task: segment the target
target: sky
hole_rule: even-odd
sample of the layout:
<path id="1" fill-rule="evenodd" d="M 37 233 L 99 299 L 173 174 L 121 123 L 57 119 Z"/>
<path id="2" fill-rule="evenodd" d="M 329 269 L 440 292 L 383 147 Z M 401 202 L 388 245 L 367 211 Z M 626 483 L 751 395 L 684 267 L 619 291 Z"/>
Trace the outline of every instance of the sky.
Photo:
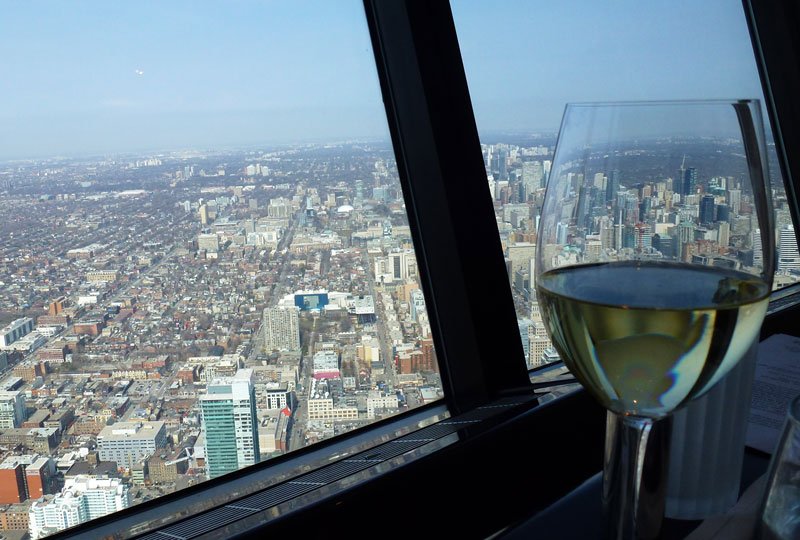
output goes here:
<path id="1" fill-rule="evenodd" d="M 389 139 L 362 3 L 354 0 L 319 1 L 121 1 L 0 0 L 0 159 L 232 147 L 363 138 Z M 547 131 L 557 129 L 566 101 L 761 97 L 757 74 L 740 1 L 637 0 L 593 1 L 503 1 L 451 0 L 478 127 L 482 133 L 509 130 Z"/>

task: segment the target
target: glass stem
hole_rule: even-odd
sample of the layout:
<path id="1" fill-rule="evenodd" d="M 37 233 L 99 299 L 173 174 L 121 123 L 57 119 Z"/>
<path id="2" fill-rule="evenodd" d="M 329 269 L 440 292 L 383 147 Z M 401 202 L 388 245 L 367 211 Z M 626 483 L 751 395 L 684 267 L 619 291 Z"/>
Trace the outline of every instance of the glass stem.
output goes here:
<path id="1" fill-rule="evenodd" d="M 671 421 L 670 417 L 656 421 L 648 418 L 618 415 L 608 412 L 603 484 L 603 501 L 609 540 L 649 540 L 659 538 L 665 511 Z"/>

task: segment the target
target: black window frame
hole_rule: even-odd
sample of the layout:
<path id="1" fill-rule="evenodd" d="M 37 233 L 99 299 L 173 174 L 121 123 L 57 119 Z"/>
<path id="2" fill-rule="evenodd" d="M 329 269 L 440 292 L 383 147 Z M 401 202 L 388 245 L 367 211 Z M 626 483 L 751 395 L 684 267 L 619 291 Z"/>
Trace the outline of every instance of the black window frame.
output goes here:
<path id="1" fill-rule="evenodd" d="M 236 492 L 248 492 L 257 481 L 300 464 L 318 462 L 351 446 L 403 430 L 429 416 L 463 414 L 507 396 L 532 394 L 534 389 L 525 366 L 510 287 L 487 184 L 478 135 L 451 10 L 448 0 L 364 0 L 364 6 L 410 223 L 445 393 L 444 401 L 364 428 L 353 436 L 337 438 L 137 506 L 54 535 L 49 538 L 103 538 L 144 520 L 168 521 L 173 512 L 215 504 Z M 458 443 L 277 518 L 237 533 L 236 538 L 289 534 L 301 538 L 414 534 L 424 530 L 428 536 L 467 532 L 469 537 L 484 537 L 554 501 L 601 468 L 605 413 L 582 389 L 539 407 L 534 400 L 510 417 L 499 417 L 495 427 L 472 437 L 466 432 Z M 796 232 L 800 232 L 800 106 L 793 97 L 800 95 L 800 45 L 792 30 L 800 26 L 800 12 L 797 4 L 742 1 L 750 32 Z M 775 295 L 782 303 L 768 315 L 761 335 L 797 331 L 799 284 Z"/>

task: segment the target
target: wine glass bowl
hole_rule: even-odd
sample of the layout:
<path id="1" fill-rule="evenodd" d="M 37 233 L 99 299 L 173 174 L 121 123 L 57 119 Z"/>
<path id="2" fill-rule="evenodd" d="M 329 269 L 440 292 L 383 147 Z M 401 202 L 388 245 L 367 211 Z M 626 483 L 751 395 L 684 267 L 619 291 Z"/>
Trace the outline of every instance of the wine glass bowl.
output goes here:
<path id="1" fill-rule="evenodd" d="M 604 407 L 618 414 L 661 418 L 707 390 L 739 360 L 758 332 L 768 303 L 768 285 L 743 273 L 669 263 L 631 260 L 576 266 L 544 273 L 539 279 L 539 299 L 556 347 L 572 372 Z M 681 288 L 666 296 L 659 288 L 672 283 L 679 283 Z"/>
<path id="2" fill-rule="evenodd" d="M 760 107 L 756 100 L 573 104 L 566 106 L 543 203 L 537 237 L 535 288 L 542 315 L 554 346 L 569 369 L 593 397 L 637 434 L 631 441 L 645 449 L 649 426 L 713 387 L 738 361 L 758 334 L 766 310 L 774 272 L 774 236 Z M 640 537 L 642 524 L 634 503 L 613 506 L 634 515 L 627 526 L 615 515 L 614 537 Z M 631 466 L 627 480 L 634 483 L 618 493 L 638 493 L 639 467 Z M 637 454 L 615 451 L 614 456 Z"/>

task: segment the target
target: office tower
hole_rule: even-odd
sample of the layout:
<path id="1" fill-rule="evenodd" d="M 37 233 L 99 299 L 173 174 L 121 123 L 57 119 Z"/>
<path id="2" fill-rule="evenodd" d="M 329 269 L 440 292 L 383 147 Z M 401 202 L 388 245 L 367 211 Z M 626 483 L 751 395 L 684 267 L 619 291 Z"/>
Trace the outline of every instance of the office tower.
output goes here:
<path id="1" fill-rule="evenodd" d="M 599 233 L 602 250 L 614 249 L 614 229 L 613 220 L 606 216 L 600 217 L 599 226 Z"/>
<path id="2" fill-rule="evenodd" d="M 550 160 L 545 160 L 542 162 L 543 170 L 543 176 L 541 180 L 541 188 L 545 188 L 551 171 L 552 161 Z"/>
<path id="3" fill-rule="evenodd" d="M 44 495 L 53 493 L 53 489 L 56 482 L 56 463 L 50 456 L 39 456 L 33 455 L 30 463 L 25 469 L 25 478 L 28 497 L 32 499 L 38 499 Z"/>
<path id="4" fill-rule="evenodd" d="M 624 200 L 623 211 L 624 209 L 623 220 L 624 224 L 632 225 L 638 222 L 640 217 L 639 212 L 639 201 L 637 196 L 633 194 L 627 194 Z"/>
<path id="5" fill-rule="evenodd" d="M 389 267 L 394 279 L 402 281 L 410 277 L 416 276 L 416 258 L 413 250 L 407 249 L 390 252 L 387 256 L 389 261 Z"/>
<path id="6" fill-rule="evenodd" d="M 652 200 L 649 196 L 641 200 L 639 207 L 639 215 L 642 219 L 646 218 L 652 207 Z"/>
<path id="7" fill-rule="evenodd" d="M 620 174 L 619 170 L 614 169 L 610 172 L 607 177 L 606 186 L 606 203 L 613 203 L 619 190 Z"/>
<path id="8" fill-rule="evenodd" d="M 531 331 L 533 328 L 534 322 L 530 319 L 524 318 L 522 319 L 518 319 L 518 325 L 520 336 L 521 337 L 526 364 L 530 364 L 530 351 Z"/>
<path id="9" fill-rule="evenodd" d="M 542 357 L 547 349 L 552 348 L 552 342 L 547 332 L 544 323 L 539 320 L 533 322 L 528 331 L 529 343 L 528 368 L 533 368 L 542 364 Z"/>
<path id="10" fill-rule="evenodd" d="M 530 265 L 530 261 L 535 259 L 536 251 L 536 245 L 528 242 L 520 242 L 507 246 L 507 257 L 510 262 L 510 277 L 512 280 L 516 272 L 523 270 L 528 270 Z"/>
<path id="11" fill-rule="evenodd" d="M 210 219 L 208 207 L 206 204 L 201 204 L 198 211 L 199 213 L 200 221 L 202 225 L 207 225 L 209 222 L 209 217 Z"/>
<path id="12" fill-rule="evenodd" d="M 288 199 L 281 197 L 277 198 L 271 199 L 267 207 L 267 212 L 269 217 L 280 218 L 289 218 L 292 214 L 292 202 Z"/>
<path id="13" fill-rule="evenodd" d="M 607 178 L 602 172 L 594 173 L 593 187 L 600 189 L 605 193 Z"/>
<path id="14" fill-rule="evenodd" d="M 682 172 L 682 178 L 681 193 L 682 197 L 690 195 L 695 194 L 697 185 L 697 172 L 696 168 L 690 167 Z"/>
<path id="15" fill-rule="evenodd" d="M 759 267 L 763 265 L 763 256 L 761 234 L 760 229 L 756 228 L 751 233 L 751 243 L 753 251 L 753 266 Z"/>
<path id="16" fill-rule="evenodd" d="M 218 235 L 214 233 L 208 234 L 202 234 L 198 235 L 197 240 L 198 249 L 203 250 L 210 252 L 217 252 L 219 249 L 219 239 Z"/>
<path id="17" fill-rule="evenodd" d="M 727 191 L 727 203 L 732 213 L 738 214 L 740 210 L 741 200 L 741 190 L 737 189 L 732 189 Z"/>
<path id="18" fill-rule="evenodd" d="M 522 163 L 522 181 L 525 189 L 526 195 L 529 195 L 541 187 L 542 181 L 544 173 L 541 161 L 527 161 Z"/>
<path id="19" fill-rule="evenodd" d="M 648 250 L 652 245 L 652 229 L 650 225 L 646 223 L 639 223 L 634 226 L 635 232 L 635 246 L 637 250 Z"/>
<path id="20" fill-rule="evenodd" d="M 13 455 L 12 458 L 4 460 L 0 465 L 0 504 L 9 504 L 20 503 L 28 498 L 25 480 L 25 465 L 18 460 L 13 459 Z"/>
<path id="21" fill-rule="evenodd" d="M 42 537 L 127 508 L 132 504 L 128 485 L 118 478 L 101 478 L 85 475 L 80 475 L 74 478 L 67 479 L 63 490 L 51 500 L 41 500 L 33 503 L 29 512 L 29 532 L 32 540 L 37 540 Z"/>
<path id="22" fill-rule="evenodd" d="M 716 217 L 716 221 L 723 222 L 730 222 L 730 207 L 726 204 L 717 204 L 715 208 Z"/>
<path id="23" fill-rule="evenodd" d="M 299 317 L 299 309 L 296 307 L 279 307 L 275 307 L 265 308 L 263 315 L 264 339 L 264 347 L 267 352 L 275 350 L 296 351 L 300 350 Z"/>
<path id="24" fill-rule="evenodd" d="M 724 221 L 719 221 L 717 224 L 717 242 L 719 245 L 724 247 L 729 245 L 730 239 L 730 224 Z"/>
<path id="25" fill-rule="evenodd" d="M 566 244 L 567 240 L 568 226 L 564 225 L 563 223 L 559 222 L 556 226 L 556 244 Z"/>
<path id="26" fill-rule="evenodd" d="M 208 393 L 200 398 L 202 414 L 202 426 L 206 439 L 206 471 L 209 478 L 214 478 L 258 462 L 260 453 L 258 441 L 258 424 L 256 414 L 256 401 L 252 369 L 241 369 L 234 376 L 214 380 L 208 386 Z"/>
<path id="27" fill-rule="evenodd" d="M 410 294 L 410 313 L 415 322 L 420 322 L 420 316 L 426 314 L 426 305 L 423 292 L 419 289 L 414 289 Z"/>
<path id="28" fill-rule="evenodd" d="M 97 436 L 97 442 L 99 450 L 99 456 L 102 461 L 115 461 L 119 467 L 130 468 L 143 459 L 151 455 L 159 448 L 165 447 L 167 443 L 165 423 L 160 421 L 152 422 L 118 422 L 112 425 L 104 427 Z"/>
<path id="29" fill-rule="evenodd" d="M 800 253 L 798 253 L 798 246 L 793 225 L 787 224 L 780 230 L 779 235 L 778 263 L 777 268 L 778 272 L 787 273 L 791 271 L 800 271 Z"/>
<path id="30" fill-rule="evenodd" d="M 420 343 L 420 347 L 422 351 L 422 363 L 420 369 L 424 372 L 438 372 L 438 364 L 436 360 L 435 349 L 432 338 L 428 337 L 421 340 Z"/>
<path id="31" fill-rule="evenodd" d="M 24 395 L 19 391 L 0 391 L 0 429 L 9 429 L 19 427 L 24 420 L 25 408 Z"/>
<path id="32" fill-rule="evenodd" d="M 577 228 L 585 228 L 587 216 L 586 211 L 588 202 L 587 201 L 589 195 L 587 186 L 579 186 L 577 208 L 575 212 L 575 215 L 578 220 L 576 224 Z"/>
<path id="33" fill-rule="evenodd" d="M 498 178 L 501 180 L 507 180 L 507 163 L 508 153 L 506 149 L 501 147 L 497 151 L 493 156 L 493 168 L 498 174 Z"/>
<path id="34" fill-rule="evenodd" d="M 699 214 L 699 220 L 701 224 L 709 224 L 715 222 L 715 200 L 713 195 L 703 195 L 700 201 Z"/>

